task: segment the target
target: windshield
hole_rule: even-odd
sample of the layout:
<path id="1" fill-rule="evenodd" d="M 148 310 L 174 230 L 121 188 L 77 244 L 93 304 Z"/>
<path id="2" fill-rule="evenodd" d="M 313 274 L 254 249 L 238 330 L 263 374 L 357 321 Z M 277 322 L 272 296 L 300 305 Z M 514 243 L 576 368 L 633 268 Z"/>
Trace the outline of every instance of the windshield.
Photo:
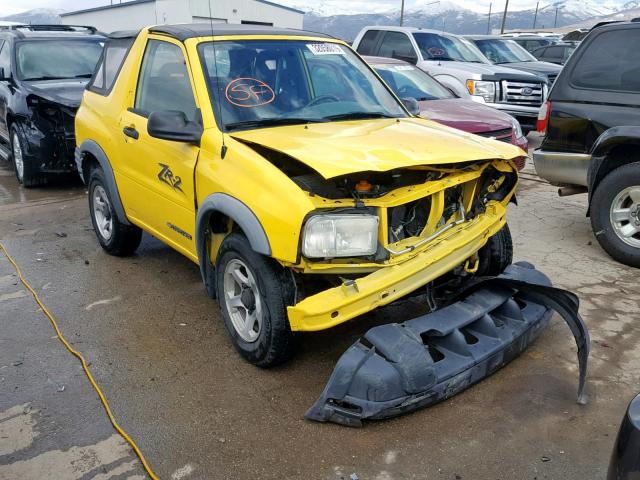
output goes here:
<path id="1" fill-rule="evenodd" d="M 46 41 L 32 41 L 20 42 L 17 47 L 16 57 L 18 78 L 22 80 L 35 80 L 81 78 L 90 78 L 102 51 L 104 42 L 81 40 L 48 40 Z"/>
<path id="2" fill-rule="evenodd" d="M 476 45 L 489 61 L 496 64 L 506 63 L 529 62 L 537 61 L 538 60 L 534 57 L 522 47 L 512 40 L 492 39 L 475 40 Z"/>
<path id="3" fill-rule="evenodd" d="M 456 98 L 451 92 L 427 74 L 413 65 L 395 64 L 377 64 L 373 67 L 385 81 L 400 98 L 412 97 L 419 101 L 438 100 Z"/>
<path id="4" fill-rule="evenodd" d="M 371 118 L 395 118 L 408 116 L 397 100 L 361 59 L 348 48 L 337 43 L 305 41 L 248 40 L 244 41 L 221 41 L 201 43 L 199 50 L 207 77 L 213 107 L 223 127 L 227 131 L 261 126 Z"/>
<path id="5" fill-rule="evenodd" d="M 466 42 L 461 39 L 451 36 L 429 33 L 415 32 L 413 35 L 425 60 L 456 61 L 478 63 L 486 63 L 486 60 Z"/>

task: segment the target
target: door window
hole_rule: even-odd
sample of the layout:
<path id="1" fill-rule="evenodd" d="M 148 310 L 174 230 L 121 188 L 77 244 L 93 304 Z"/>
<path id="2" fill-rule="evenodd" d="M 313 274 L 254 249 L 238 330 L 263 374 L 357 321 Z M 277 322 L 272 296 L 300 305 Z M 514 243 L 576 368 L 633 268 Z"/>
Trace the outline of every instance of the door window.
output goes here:
<path id="1" fill-rule="evenodd" d="M 411 60 L 409 59 L 417 60 L 417 55 L 408 37 L 404 33 L 388 31 L 385 35 L 379 50 L 378 55 L 383 57 L 396 58 L 404 60 Z"/>
<path id="2" fill-rule="evenodd" d="M 1 42 L 0 51 L 0 68 L 3 68 L 5 76 L 9 76 L 11 71 L 10 68 L 10 45 L 7 41 Z"/>
<path id="3" fill-rule="evenodd" d="M 580 87 L 604 90 L 624 91 L 640 93 L 640 29 L 632 28 L 607 31 L 600 34 L 590 43 L 577 63 L 572 73 L 572 83 Z"/>
<path id="4" fill-rule="evenodd" d="M 362 55 L 374 55 L 378 37 L 380 32 L 379 30 L 370 30 L 365 33 L 360 42 L 357 49 L 358 53 Z"/>
<path id="5" fill-rule="evenodd" d="M 168 42 L 149 39 L 142 63 L 136 96 L 135 107 L 139 112 L 147 115 L 153 112 L 170 110 L 184 112 L 191 121 L 196 119 L 196 106 L 184 56 L 180 47 Z"/>

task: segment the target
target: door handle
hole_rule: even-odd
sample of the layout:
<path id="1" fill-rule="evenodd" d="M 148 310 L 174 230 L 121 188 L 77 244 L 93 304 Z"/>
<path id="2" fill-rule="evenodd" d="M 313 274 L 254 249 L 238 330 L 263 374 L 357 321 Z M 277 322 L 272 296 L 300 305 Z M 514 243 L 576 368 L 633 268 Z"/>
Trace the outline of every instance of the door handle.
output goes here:
<path id="1" fill-rule="evenodd" d="M 123 133 L 127 136 L 135 140 L 139 139 L 139 132 L 134 128 L 136 127 L 128 126 L 123 128 Z"/>

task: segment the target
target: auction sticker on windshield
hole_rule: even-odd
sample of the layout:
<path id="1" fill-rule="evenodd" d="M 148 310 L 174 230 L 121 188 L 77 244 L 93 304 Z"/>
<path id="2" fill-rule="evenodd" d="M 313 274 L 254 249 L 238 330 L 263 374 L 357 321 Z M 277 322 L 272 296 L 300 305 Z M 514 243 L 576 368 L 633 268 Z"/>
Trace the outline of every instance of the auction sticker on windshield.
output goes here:
<path id="1" fill-rule="evenodd" d="M 315 55 L 345 55 L 345 52 L 339 45 L 331 43 L 315 43 L 311 44 L 307 44 L 306 47 Z"/>

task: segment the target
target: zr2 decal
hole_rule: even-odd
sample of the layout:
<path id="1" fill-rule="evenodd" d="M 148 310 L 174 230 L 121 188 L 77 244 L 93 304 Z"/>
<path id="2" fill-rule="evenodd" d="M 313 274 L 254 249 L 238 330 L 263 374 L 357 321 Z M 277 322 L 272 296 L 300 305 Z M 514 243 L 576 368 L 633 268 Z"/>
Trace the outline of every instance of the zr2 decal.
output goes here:
<path id="1" fill-rule="evenodd" d="M 165 164 L 160 163 L 158 164 L 161 168 L 161 170 L 158 174 L 158 179 L 164 183 L 170 186 L 175 190 L 177 190 L 183 193 L 181 186 L 182 184 L 182 180 L 180 176 L 174 176 L 169 166 Z"/>

